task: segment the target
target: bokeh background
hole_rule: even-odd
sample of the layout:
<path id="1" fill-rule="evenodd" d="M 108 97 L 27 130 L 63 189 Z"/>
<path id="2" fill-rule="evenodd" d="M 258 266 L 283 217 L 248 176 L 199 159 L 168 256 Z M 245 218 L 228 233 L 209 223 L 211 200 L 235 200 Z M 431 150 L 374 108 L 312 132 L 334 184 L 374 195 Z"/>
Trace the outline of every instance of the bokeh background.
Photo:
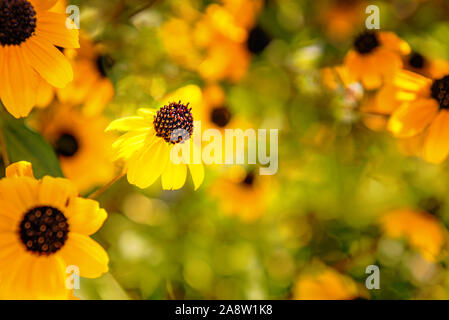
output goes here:
<path id="1" fill-rule="evenodd" d="M 78 71 L 80 81 L 103 92 L 97 103 L 84 109 L 88 113 L 99 104 L 105 106 L 76 123 L 88 141 L 95 141 L 82 164 L 61 163 L 64 174 L 75 178 L 104 169 L 104 177 L 85 186 L 83 194 L 88 194 L 115 171 L 93 153 L 101 146 L 110 145 L 109 137 L 92 124 L 134 114 L 139 107 L 154 107 L 168 95 L 182 91 L 188 99 L 189 88 L 202 88 L 201 109 L 207 126 L 221 129 L 238 127 L 279 128 L 279 172 L 272 176 L 259 176 L 257 166 L 207 166 L 205 183 L 195 192 L 190 181 L 180 191 L 162 191 L 159 182 L 146 190 L 139 190 L 121 179 L 97 199 L 110 215 L 95 237 L 110 254 L 110 272 L 98 279 L 83 279 L 75 295 L 83 299 L 443 299 L 449 298 L 449 277 L 447 244 L 449 173 L 447 164 L 432 165 L 413 155 L 412 146 L 402 144 L 368 120 L 361 110 L 365 94 L 361 88 L 349 89 L 323 75 L 323 69 L 341 64 L 356 35 L 365 29 L 365 6 L 375 3 L 380 9 L 380 28 L 396 33 L 417 51 L 429 58 L 449 59 L 449 2 L 443 1 L 394 0 L 390 1 L 326 0 L 229 0 L 217 1 L 195 0 L 82 0 L 69 2 L 79 6 L 81 14 L 81 34 L 103 57 L 94 56 L 100 74 L 114 85 L 112 90 L 88 81 L 89 72 Z M 68 114 L 52 118 L 47 109 L 35 111 L 29 121 L 52 144 L 52 128 L 68 118 L 69 128 L 77 118 Z M 365 268 L 372 263 L 380 267 L 380 290 L 367 290 Z M 64 92 L 69 101 L 80 89 Z"/>

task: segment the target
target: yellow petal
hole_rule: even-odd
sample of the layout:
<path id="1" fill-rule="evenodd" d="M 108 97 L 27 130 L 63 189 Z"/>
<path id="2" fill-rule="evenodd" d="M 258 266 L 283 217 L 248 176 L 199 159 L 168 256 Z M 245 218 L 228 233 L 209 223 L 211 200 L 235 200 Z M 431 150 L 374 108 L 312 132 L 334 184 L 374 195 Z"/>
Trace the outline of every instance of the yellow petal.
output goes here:
<path id="1" fill-rule="evenodd" d="M 66 23 L 67 17 L 65 14 L 61 14 L 52 12 L 40 12 L 37 17 L 36 33 L 47 40 L 51 43 L 57 46 L 64 48 L 79 48 L 79 31 L 76 29 L 70 29 L 66 27 Z"/>
<path id="2" fill-rule="evenodd" d="M 69 82 L 73 80 L 73 71 L 71 65 L 68 60 L 56 47 L 43 37 L 35 36 L 30 38 L 22 45 L 24 49 L 25 57 L 30 64 L 48 83 L 57 88 L 64 88 Z"/>
<path id="3" fill-rule="evenodd" d="M 94 200 L 79 198 L 81 197 L 76 197 L 72 202 L 66 212 L 68 217 L 68 222 L 70 226 L 70 230 L 76 233 L 90 235 L 96 232 L 102 225 L 107 217 L 106 211 L 100 208 L 98 202 Z"/>
<path id="4" fill-rule="evenodd" d="M 435 117 L 437 114 L 439 106 L 435 100 L 431 99 L 420 99 L 402 106 L 391 116 L 388 125 L 389 130 L 396 136 L 405 138 L 413 136 L 423 131 Z"/>
<path id="5" fill-rule="evenodd" d="M 33 169 L 32 170 L 32 165 L 30 162 L 24 161 L 20 161 L 9 165 L 6 169 L 6 177 L 18 177 L 27 176 L 33 178 L 34 178 Z"/>
<path id="6" fill-rule="evenodd" d="M 57 0 L 30 0 L 30 1 L 35 9 L 38 10 L 47 10 L 51 8 L 56 4 Z"/>
<path id="7" fill-rule="evenodd" d="M 87 236 L 71 232 L 66 242 L 62 248 L 58 253 L 64 260 L 67 266 L 73 265 L 78 267 L 82 277 L 90 278 L 94 278 L 98 277 L 104 273 L 108 272 L 109 257 L 105 250 L 96 242 Z"/>
<path id="8" fill-rule="evenodd" d="M 25 117 L 29 114 L 36 102 L 37 91 L 38 87 L 38 77 L 36 73 L 25 61 L 21 47 L 17 46 L 7 46 L 0 49 L 2 53 L 2 58 L 0 58 L 0 70 L 2 77 L 0 84 L 0 97 L 6 109 L 16 118 Z"/>
<path id="9" fill-rule="evenodd" d="M 424 159 L 429 162 L 433 163 L 438 164 L 444 161 L 447 157 L 449 153 L 449 111 L 445 110 L 441 110 L 437 116 L 430 126 L 428 132 L 425 142 L 424 149 Z"/>
<path id="10" fill-rule="evenodd" d="M 161 178 L 162 184 L 162 188 L 165 190 L 176 190 L 181 188 L 185 184 L 187 173 L 187 166 L 183 163 L 175 164 L 169 160 L 166 168 L 162 174 Z"/>
<path id="11" fill-rule="evenodd" d="M 39 203 L 42 205 L 46 205 L 58 208 L 60 210 L 63 212 L 68 208 L 72 201 L 78 196 L 78 192 L 76 187 L 70 180 L 62 178 L 55 178 L 46 176 L 40 181 L 39 192 Z"/>
<path id="12" fill-rule="evenodd" d="M 69 293 L 66 284 L 66 265 L 62 259 L 59 256 L 53 255 L 48 257 L 42 256 L 37 258 L 33 257 L 31 269 L 22 271 L 29 274 L 28 282 L 29 287 L 28 290 L 31 299 L 67 299 Z"/>
<path id="13" fill-rule="evenodd" d="M 134 154 L 128 161 L 128 171 L 127 176 L 129 183 L 133 184 L 140 188 L 146 188 L 155 182 L 165 169 L 169 160 L 169 148 L 164 140 L 158 139 L 159 140 L 139 153 Z"/>
<path id="14" fill-rule="evenodd" d="M 141 130 L 148 130 L 152 127 L 152 123 L 149 123 L 148 120 L 144 119 L 143 117 L 135 116 L 133 117 L 128 117 L 119 119 L 112 121 L 106 129 L 105 131 L 120 131 Z"/>
<path id="15" fill-rule="evenodd" d="M 46 107 L 51 103 L 54 97 L 54 91 L 52 86 L 46 82 L 43 78 L 39 77 L 38 91 L 37 92 L 36 105 L 41 108 Z"/>
<path id="16" fill-rule="evenodd" d="M 203 164 L 193 164 L 193 163 L 188 165 L 193 181 L 194 185 L 194 189 L 197 190 L 201 185 L 204 179 L 205 174 L 204 172 L 204 168 Z"/>

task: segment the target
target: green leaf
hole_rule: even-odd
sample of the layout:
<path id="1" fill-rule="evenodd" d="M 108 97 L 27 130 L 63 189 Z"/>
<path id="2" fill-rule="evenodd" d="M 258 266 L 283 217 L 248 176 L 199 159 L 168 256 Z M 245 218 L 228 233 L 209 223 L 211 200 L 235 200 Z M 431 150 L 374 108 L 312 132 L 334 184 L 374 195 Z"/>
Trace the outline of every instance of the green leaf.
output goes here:
<path id="1" fill-rule="evenodd" d="M 0 112 L 0 123 L 6 147 L 6 152 L 11 163 L 19 161 L 27 161 L 32 163 L 34 173 L 37 179 L 47 175 L 58 177 L 62 177 L 63 175 L 58 159 L 52 147 L 36 132 L 27 126 L 23 120 L 16 119 L 4 112 Z"/>

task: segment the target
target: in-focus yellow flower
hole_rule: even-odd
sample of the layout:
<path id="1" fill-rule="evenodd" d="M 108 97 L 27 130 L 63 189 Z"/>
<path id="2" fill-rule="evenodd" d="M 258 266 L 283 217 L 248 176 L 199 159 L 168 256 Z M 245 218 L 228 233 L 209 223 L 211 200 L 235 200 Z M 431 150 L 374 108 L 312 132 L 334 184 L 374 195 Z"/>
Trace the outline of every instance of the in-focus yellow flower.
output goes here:
<path id="1" fill-rule="evenodd" d="M 111 163 L 112 153 L 111 145 L 113 141 L 113 137 L 103 131 L 107 126 L 107 120 L 101 116 L 85 116 L 76 108 L 63 105 L 55 105 L 52 109 L 42 115 L 39 120 L 36 126 L 42 134 L 53 146 L 59 158 L 62 169 L 65 176 L 75 183 L 75 184 L 81 192 L 89 191 L 93 187 L 103 184 L 111 180 L 115 172 L 113 163 Z"/>
<path id="2" fill-rule="evenodd" d="M 30 163 L 18 162 L 6 168 L 6 178 L 0 179 L 0 297 L 4 299 L 67 299 L 71 297 L 70 287 L 66 286 L 67 266 L 79 267 L 80 277 L 95 278 L 108 271 L 109 256 L 100 245 L 89 237 L 100 228 L 107 216 L 106 211 L 100 208 L 98 202 L 79 197 L 76 187 L 67 179 L 46 176 L 39 180 L 34 178 Z"/>
<path id="3" fill-rule="evenodd" d="M 204 169 L 201 159 L 200 145 L 196 142 L 197 135 L 201 138 L 201 130 L 195 130 L 193 112 L 194 105 L 190 106 L 180 102 L 171 102 L 163 106 L 159 110 L 142 108 L 137 111 L 137 116 L 127 117 L 113 121 L 106 130 L 111 131 L 115 130 L 125 132 L 113 145 L 116 159 L 121 159 L 125 160 L 128 182 L 142 188 L 146 188 L 151 185 L 161 176 L 163 190 L 179 190 L 185 183 L 187 175 L 187 167 L 189 168 L 196 191 L 202 183 L 204 178 Z M 187 92 L 191 93 L 193 99 L 198 101 L 197 96 L 201 96 L 201 91 L 196 85 L 178 89 L 180 99 Z M 173 159 L 173 155 L 182 157 L 182 161 Z M 173 101 L 173 95 L 168 97 L 166 101 Z"/>
<path id="4" fill-rule="evenodd" d="M 88 116 L 96 115 L 102 112 L 106 106 L 114 98 L 114 87 L 110 79 L 108 78 L 107 71 L 113 64 L 112 58 L 106 54 L 104 49 L 99 45 L 94 44 L 91 40 L 81 35 L 80 40 L 80 49 L 75 52 L 67 53 L 73 58 L 71 59 L 74 72 L 74 80 L 64 88 L 56 90 L 58 97 L 61 102 L 73 105 L 82 104 L 83 113 Z"/>
<path id="5" fill-rule="evenodd" d="M 36 104 L 39 87 L 43 81 L 54 87 L 63 88 L 73 79 L 73 70 L 67 58 L 58 50 L 56 46 L 63 48 L 78 48 L 78 30 L 66 28 L 66 15 L 50 11 L 57 1 L 53 0 L 2 0 L 0 5 L 0 98 L 6 109 L 16 118 L 27 116 Z"/>
<path id="6" fill-rule="evenodd" d="M 449 76 L 445 76 L 441 78 L 434 80 L 425 77 L 409 71 L 401 71 L 395 76 L 394 84 L 396 91 L 395 96 L 402 104 L 392 115 L 388 124 L 388 129 L 397 137 L 402 138 L 406 138 L 425 133 L 424 143 L 422 155 L 425 160 L 432 163 L 438 164 L 444 161 L 447 157 L 449 153 Z"/>
<path id="7" fill-rule="evenodd" d="M 298 280 L 294 288 L 293 295 L 293 299 L 298 300 L 349 300 L 357 298 L 359 296 L 357 287 L 354 281 L 349 277 L 340 273 L 329 267 L 321 267 L 316 270 L 312 270 L 301 275 Z"/>
<path id="8" fill-rule="evenodd" d="M 402 67 L 402 61 L 401 56 L 410 53 L 410 48 L 408 44 L 391 32 L 382 32 L 366 31 L 355 38 L 354 44 L 354 48 L 349 51 L 344 60 L 344 64 L 348 71 L 354 78 L 362 83 L 365 88 L 370 90 L 378 88 L 393 75 L 397 71 Z"/>
<path id="9" fill-rule="evenodd" d="M 225 214 L 231 216 L 236 216 L 245 221 L 250 222 L 258 219 L 265 213 L 268 207 L 272 194 L 274 194 L 273 185 L 269 176 L 260 176 L 257 171 L 253 170 L 246 171 L 243 167 L 236 166 L 229 169 L 226 175 L 213 183 L 210 189 L 210 193 L 213 198 L 217 199 L 221 210 Z"/>
<path id="10" fill-rule="evenodd" d="M 445 231 L 443 225 L 438 221 L 436 217 L 428 213 L 419 211 L 404 209 L 402 210 L 395 210 L 384 215 L 381 219 L 381 225 L 386 235 L 392 238 L 405 238 L 413 248 L 419 252 L 422 256 L 430 261 L 434 261 L 439 254 L 445 242 Z"/>

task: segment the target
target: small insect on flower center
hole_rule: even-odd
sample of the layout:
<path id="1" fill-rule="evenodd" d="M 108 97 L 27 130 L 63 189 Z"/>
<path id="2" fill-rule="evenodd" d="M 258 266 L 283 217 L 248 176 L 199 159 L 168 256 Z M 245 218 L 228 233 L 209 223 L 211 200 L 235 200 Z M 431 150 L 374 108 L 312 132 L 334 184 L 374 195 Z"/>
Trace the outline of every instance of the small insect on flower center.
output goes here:
<path id="1" fill-rule="evenodd" d="M 420 69 L 424 67 L 426 61 L 425 61 L 424 57 L 420 54 L 415 52 L 410 57 L 408 61 L 410 66 L 417 69 Z"/>
<path id="2" fill-rule="evenodd" d="M 54 145 L 55 150 L 58 155 L 65 157 L 71 157 L 75 155 L 79 149 L 79 144 L 77 138 L 73 135 L 69 133 L 62 133 L 56 141 Z"/>
<path id="3" fill-rule="evenodd" d="M 431 96 L 438 101 L 439 105 L 440 105 L 440 109 L 449 109 L 449 75 L 446 76 L 440 79 L 434 81 L 431 87 Z"/>
<path id="4" fill-rule="evenodd" d="M 367 31 L 357 36 L 354 42 L 354 47 L 358 53 L 363 54 L 369 54 L 375 49 L 380 46 L 380 44 L 376 33 L 371 31 Z"/>
<path id="5" fill-rule="evenodd" d="M 66 218 L 60 210 L 49 206 L 41 206 L 30 210 L 26 213 L 20 225 L 19 233 L 21 239 L 27 250 L 40 255 L 42 254 L 49 255 L 56 252 L 62 248 L 68 236 L 69 230 L 69 226 Z"/>
<path id="6" fill-rule="evenodd" d="M 163 107 L 158 110 L 153 123 L 156 132 L 156 136 L 163 138 L 166 142 L 174 144 L 178 143 L 182 143 L 190 138 L 193 133 L 193 117 L 191 112 L 191 108 L 188 107 L 189 103 L 185 106 L 180 100 L 178 104 L 173 102 L 168 105 Z"/>
<path id="7" fill-rule="evenodd" d="M 2 46 L 15 45 L 19 45 L 34 34 L 36 27 L 36 13 L 31 3 L 26 0 L 0 0 L 0 43 Z"/>
<path id="8" fill-rule="evenodd" d="M 225 106 L 221 106 L 223 107 L 214 108 L 211 113 L 210 116 L 212 122 L 219 127 L 223 128 L 224 127 L 230 122 L 232 116 L 230 110 Z"/>

